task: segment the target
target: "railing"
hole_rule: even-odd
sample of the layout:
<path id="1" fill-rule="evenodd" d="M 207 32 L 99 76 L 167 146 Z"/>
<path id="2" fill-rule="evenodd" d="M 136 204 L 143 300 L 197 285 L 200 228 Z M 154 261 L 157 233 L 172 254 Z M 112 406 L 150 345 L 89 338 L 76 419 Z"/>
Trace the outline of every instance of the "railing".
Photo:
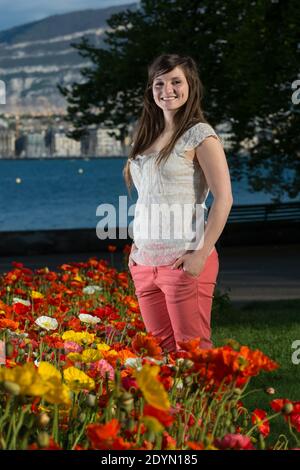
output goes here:
<path id="1" fill-rule="evenodd" d="M 281 221 L 300 222 L 300 202 L 290 202 L 288 203 L 260 204 L 232 206 L 230 214 L 228 219 L 228 223 L 256 222 Z"/>

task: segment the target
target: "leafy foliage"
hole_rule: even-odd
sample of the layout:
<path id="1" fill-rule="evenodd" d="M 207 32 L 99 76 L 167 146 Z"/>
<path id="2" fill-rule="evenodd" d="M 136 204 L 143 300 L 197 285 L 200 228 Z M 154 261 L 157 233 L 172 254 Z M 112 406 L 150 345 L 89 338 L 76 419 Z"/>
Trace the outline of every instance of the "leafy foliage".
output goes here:
<path id="1" fill-rule="evenodd" d="M 133 11 L 128 9 L 111 16 L 107 22 L 110 29 L 105 34 L 105 48 L 95 48 L 85 37 L 80 44 L 72 44 L 81 56 L 89 58 L 91 65 L 82 70 L 83 83 L 74 83 L 71 88 L 58 86 L 68 102 L 68 118 L 74 126 L 71 136 L 78 139 L 87 132 L 88 126 L 103 124 L 110 128 L 119 128 L 119 135 L 111 133 L 123 141 L 130 132 L 130 128 L 139 116 L 143 101 L 143 92 L 147 78 L 147 66 L 157 56 L 164 53 L 191 55 L 199 65 L 200 77 L 205 87 L 203 106 L 207 118 L 211 124 L 230 123 L 232 149 L 228 158 L 233 178 L 239 179 L 244 172 L 248 175 L 250 187 L 253 191 L 262 190 L 272 194 L 274 201 L 279 201 L 284 193 L 294 199 L 299 193 L 299 131 L 300 118 L 299 107 L 292 102 L 292 83 L 297 79 L 300 50 L 298 46 L 297 29 L 300 14 L 297 0 L 256 0 L 252 1 L 196 0 L 142 0 L 139 8 Z M 250 146 L 245 153 L 244 142 L 249 142 Z"/>

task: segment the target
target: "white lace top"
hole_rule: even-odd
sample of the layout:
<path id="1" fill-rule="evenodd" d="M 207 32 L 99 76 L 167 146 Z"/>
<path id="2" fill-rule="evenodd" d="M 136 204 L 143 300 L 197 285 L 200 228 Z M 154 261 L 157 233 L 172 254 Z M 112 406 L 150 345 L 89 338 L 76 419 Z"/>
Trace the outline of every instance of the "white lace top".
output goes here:
<path id="1" fill-rule="evenodd" d="M 197 123 L 185 132 L 176 143 L 173 150 L 166 161 L 160 163 L 159 168 L 155 164 L 155 158 L 159 152 L 153 152 L 146 155 L 138 155 L 133 159 L 129 159 L 131 176 L 138 193 L 138 198 L 135 208 L 133 227 L 134 245 L 130 255 L 137 264 L 155 266 L 172 264 L 189 249 L 196 249 L 195 241 L 199 241 L 199 230 L 204 233 L 205 223 L 204 210 L 207 210 L 205 203 L 209 192 L 209 188 L 202 170 L 197 158 L 192 161 L 185 156 L 185 151 L 195 149 L 207 136 L 215 136 L 223 144 L 221 139 L 210 125 L 206 123 Z"/>

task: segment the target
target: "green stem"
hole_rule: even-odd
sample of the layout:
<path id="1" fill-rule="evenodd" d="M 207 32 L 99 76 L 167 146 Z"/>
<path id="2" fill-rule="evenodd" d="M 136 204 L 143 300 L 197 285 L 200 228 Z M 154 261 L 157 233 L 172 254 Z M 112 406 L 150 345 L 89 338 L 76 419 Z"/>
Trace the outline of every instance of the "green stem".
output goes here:
<path id="1" fill-rule="evenodd" d="M 263 419 L 259 420 L 259 422 L 254 425 L 246 434 L 246 436 L 250 436 L 253 431 L 262 424 L 266 421 L 269 421 L 274 418 L 282 414 L 281 412 L 277 412 L 269 417 L 268 416 Z"/>
<path id="2" fill-rule="evenodd" d="M 293 432 L 291 422 L 290 417 L 288 417 L 288 422 L 289 430 L 291 434 L 295 440 L 298 447 L 300 444 L 300 442 L 295 433 Z"/>

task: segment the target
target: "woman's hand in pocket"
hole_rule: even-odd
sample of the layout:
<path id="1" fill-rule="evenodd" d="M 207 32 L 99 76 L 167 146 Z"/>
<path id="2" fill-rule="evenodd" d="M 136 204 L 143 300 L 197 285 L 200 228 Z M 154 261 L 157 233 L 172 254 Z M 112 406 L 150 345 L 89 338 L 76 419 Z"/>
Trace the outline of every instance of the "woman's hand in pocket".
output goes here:
<path id="1" fill-rule="evenodd" d="M 191 253 L 187 253 L 177 259 L 175 263 L 173 264 L 172 269 L 178 269 L 179 266 L 182 265 L 182 269 L 192 276 L 197 277 L 203 271 L 207 256 L 206 256 L 201 253 L 197 252 L 193 252 Z"/>

